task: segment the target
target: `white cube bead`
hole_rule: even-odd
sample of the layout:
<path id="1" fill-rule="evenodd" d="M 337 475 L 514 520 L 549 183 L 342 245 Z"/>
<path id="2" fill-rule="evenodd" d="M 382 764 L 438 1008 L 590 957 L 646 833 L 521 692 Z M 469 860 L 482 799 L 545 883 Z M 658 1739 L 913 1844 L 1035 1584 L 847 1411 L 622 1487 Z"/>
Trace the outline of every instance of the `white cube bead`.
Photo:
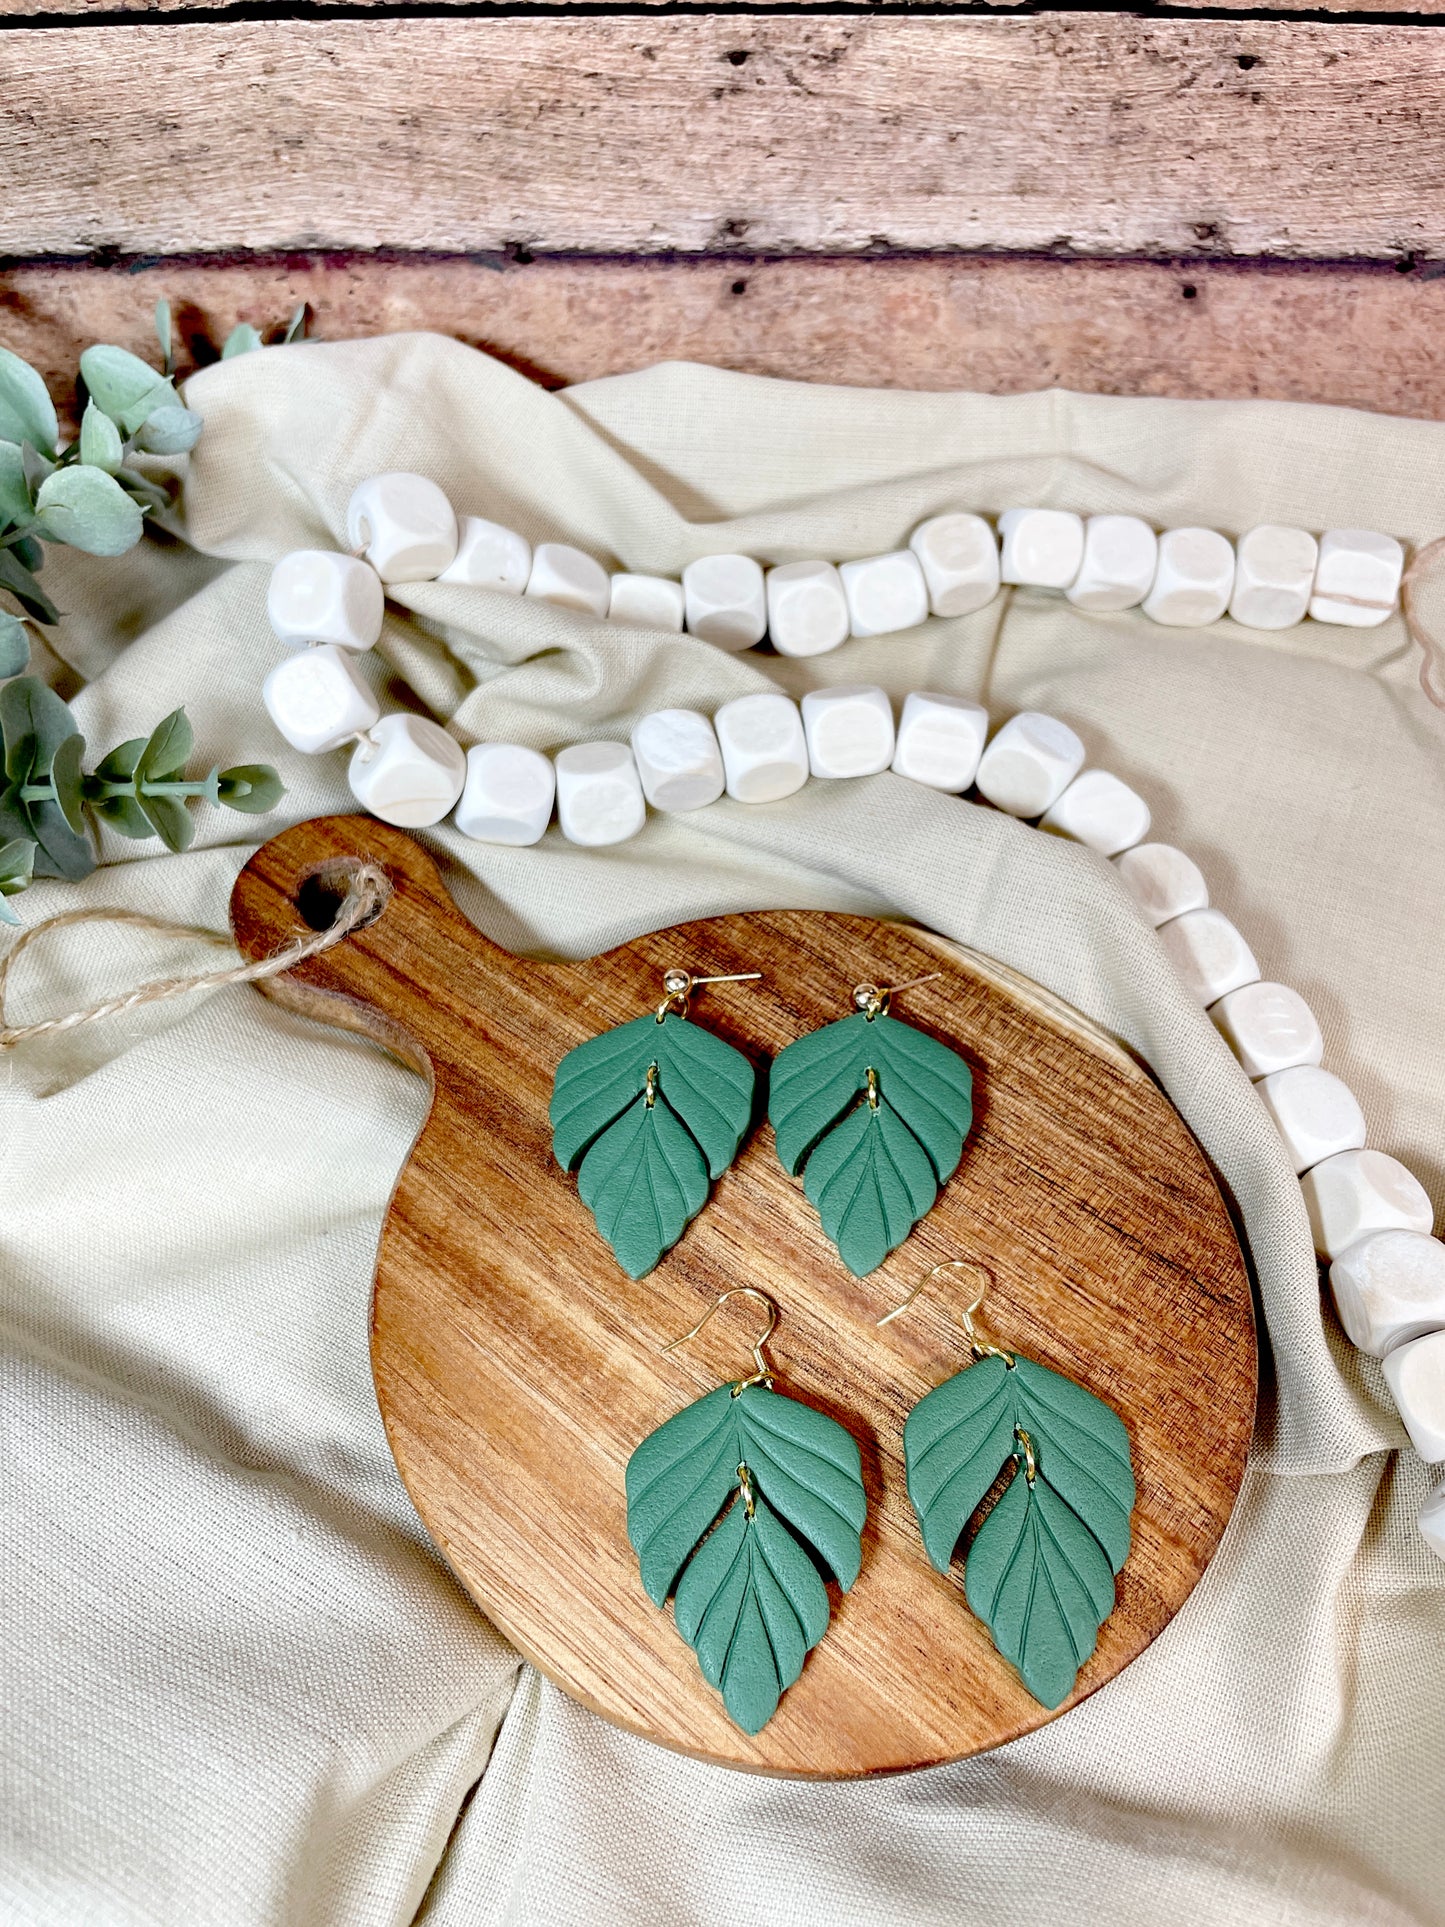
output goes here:
<path id="1" fill-rule="evenodd" d="M 736 652 L 751 648 L 763 638 L 767 628 L 767 607 L 763 570 L 753 558 L 741 554 L 727 553 L 700 558 L 687 566 L 682 575 L 688 632 L 728 651 Z"/>
<path id="2" fill-rule="evenodd" d="M 1320 538 L 1318 564 L 1307 613 L 1315 620 L 1340 625 L 1366 627 L 1382 624 L 1397 606 L 1405 557 L 1402 546 L 1394 537 L 1366 530 L 1330 530 Z"/>
<path id="3" fill-rule="evenodd" d="M 707 717 L 692 709 L 673 708 L 653 712 L 641 718 L 632 731 L 631 744 L 646 799 L 658 811 L 688 811 L 714 802 L 723 792 L 725 780 L 721 752 L 713 726 Z"/>
<path id="4" fill-rule="evenodd" d="M 468 515 L 459 518 L 459 540 L 455 557 L 437 578 L 444 582 L 478 587 L 517 596 L 525 592 L 531 571 L 532 555 L 530 543 L 519 533 L 487 519 Z"/>
<path id="5" fill-rule="evenodd" d="M 1078 576 L 1084 555 L 1085 533 L 1082 518 L 1073 512 L 1039 508 L 1007 508 L 999 517 L 999 531 L 1002 539 L 1001 578 L 1004 583 L 1065 590 Z"/>
<path id="6" fill-rule="evenodd" d="M 1218 910 L 1206 908 L 1188 912 L 1159 927 L 1158 935 L 1188 990 L 1207 1006 L 1243 985 L 1259 980 L 1260 971 L 1250 948 L 1234 925 Z"/>
<path id="7" fill-rule="evenodd" d="M 1118 514 L 1092 515 L 1085 524 L 1083 558 L 1078 574 L 1066 591 L 1067 599 L 1082 609 L 1098 612 L 1115 612 L 1135 607 L 1143 601 L 1153 585 L 1158 559 L 1158 539 L 1153 529 L 1138 517 Z"/>
<path id="8" fill-rule="evenodd" d="M 1334 1260 L 1329 1273 L 1332 1293 L 1343 1330 L 1357 1347 L 1378 1358 L 1403 1341 L 1445 1326 L 1445 1244 L 1421 1232 L 1395 1229 L 1372 1232 L 1352 1243 Z"/>
<path id="9" fill-rule="evenodd" d="M 1156 927 L 1191 910 L 1209 907 L 1207 883 L 1197 866 L 1187 854 L 1170 845 L 1159 843 L 1142 843 L 1123 852 L 1117 859 L 1116 866 L 1126 885 Z"/>
<path id="10" fill-rule="evenodd" d="M 628 745 L 610 740 L 572 745 L 559 752 L 555 758 L 558 820 L 564 835 L 573 843 L 593 847 L 617 844 L 635 835 L 645 823 L 646 807 L 634 757 Z"/>
<path id="11" fill-rule="evenodd" d="M 890 699 L 881 687 L 861 685 L 838 685 L 810 691 L 803 696 L 801 708 L 812 776 L 820 778 L 845 778 L 872 775 L 890 767 L 895 747 L 895 727 Z"/>
<path id="12" fill-rule="evenodd" d="M 1434 1464 L 1445 1460 L 1445 1330 L 1437 1330 L 1405 1343 L 1388 1354 L 1383 1362 L 1384 1374 L 1414 1448 L 1426 1463 Z"/>
<path id="13" fill-rule="evenodd" d="M 363 807 L 387 823 L 404 828 L 426 827 L 438 822 L 452 809 L 462 791 L 467 771 L 466 757 L 460 745 L 440 725 L 429 719 L 403 712 L 384 716 L 354 750 L 347 775 L 352 792 Z"/>
<path id="14" fill-rule="evenodd" d="M 1086 770 L 1073 780 L 1042 818 L 1040 828 L 1076 840 L 1110 858 L 1140 841 L 1148 832 L 1152 816 L 1144 799 L 1111 773 L 1100 770 Z"/>
<path id="15" fill-rule="evenodd" d="M 831 651 L 847 639 L 850 632 L 849 612 L 842 579 L 834 565 L 826 561 L 801 561 L 776 566 L 767 572 L 766 586 L 768 636 L 778 653 L 793 657 L 807 657 Z"/>
<path id="16" fill-rule="evenodd" d="M 928 590 L 921 566 L 914 552 L 906 549 L 843 563 L 839 568 L 847 601 L 851 634 L 855 639 L 900 632 L 924 623 L 929 613 Z"/>
<path id="17" fill-rule="evenodd" d="M 1282 630 L 1305 620 L 1320 550 L 1314 536 L 1305 530 L 1279 525 L 1261 525 L 1247 532 L 1237 543 L 1236 574 L 1228 612 L 1235 621 L 1262 630 Z"/>
<path id="18" fill-rule="evenodd" d="M 1324 1046 L 1319 1024 L 1303 998 L 1289 986 L 1268 982 L 1254 982 L 1229 993 L 1210 1007 L 1210 1016 L 1250 1077 L 1256 1079 L 1297 1066 L 1317 1065 L 1322 1061 Z"/>
<path id="19" fill-rule="evenodd" d="M 1445 1560 L 1445 1480 L 1440 1480 L 1430 1492 L 1418 1516 L 1418 1528 L 1427 1545 L 1439 1557 Z"/>
<path id="20" fill-rule="evenodd" d="M 550 820 L 555 794 L 555 773 L 551 759 L 527 747 L 505 744 L 477 744 L 466 751 L 466 778 L 453 818 L 459 830 L 474 840 L 509 846 L 531 846 L 541 838 Z"/>
<path id="21" fill-rule="evenodd" d="M 685 598 L 681 581 L 633 572 L 622 572 L 611 575 L 608 620 L 614 623 L 669 633 L 680 633 L 683 627 L 685 611 Z"/>
<path id="22" fill-rule="evenodd" d="M 390 472 L 367 478 L 353 492 L 347 507 L 346 524 L 351 547 L 362 550 L 385 584 L 436 579 L 456 556 L 459 532 L 455 512 L 443 491 L 431 480 L 417 474 Z"/>
<path id="23" fill-rule="evenodd" d="M 359 671 L 352 653 L 335 645 L 322 645 L 289 655 L 269 672 L 262 685 L 263 703 L 279 731 L 291 746 L 308 754 L 321 754 L 335 749 L 376 722 L 380 712 L 376 696 Z"/>
<path id="24" fill-rule="evenodd" d="M 1354 1095 L 1339 1077 L 1317 1066 L 1301 1065 L 1270 1073 L 1259 1080 L 1256 1088 L 1278 1129 L 1298 1175 L 1304 1173 L 1325 1158 L 1341 1151 L 1363 1148 L 1366 1138 L 1365 1118 Z"/>
<path id="25" fill-rule="evenodd" d="M 995 532 L 982 517 L 971 513 L 956 512 L 937 516 L 919 525 L 909 538 L 909 547 L 917 557 L 924 575 L 932 614 L 939 617 L 959 617 L 983 608 L 998 593 L 1001 577 L 999 545 Z"/>
<path id="26" fill-rule="evenodd" d="M 1162 626 L 1201 627 L 1213 623 L 1227 612 L 1236 572 L 1233 545 L 1219 532 L 1198 526 L 1166 530 L 1159 538 L 1159 555 L 1154 584 L 1143 604 L 1144 613 Z"/>
<path id="27" fill-rule="evenodd" d="M 547 542 L 536 545 L 525 591 L 526 596 L 566 609 L 603 618 L 607 617 L 611 592 L 609 574 L 596 559 L 567 544 Z"/>
<path id="28" fill-rule="evenodd" d="M 911 691 L 904 700 L 892 769 L 909 779 L 949 793 L 962 794 L 975 780 L 988 729 L 988 713 L 982 706 L 948 694 Z"/>
<path id="29" fill-rule="evenodd" d="M 276 637 L 290 646 L 324 642 L 360 651 L 372 648 L 380 636 L 384 614 L 384 592 L 380 577 L 368 561 L 333 551 L 300 550 L 283 557 L 272 572 L 267 597 L 267 614 Z"/>
<path id="30" fill-rule="evenodd" d="M 1042 815 L 1060 796 L 1082 767 L 1085 752 L 1083 743 L 1074 731 L 1057 719 L 1040 712 L 1023 711 L 1011 718 L 996 734 L 983 753 L 975 780 L 979 792 L 1001 809 L 1016 816 L 1028 818 Z"/>
<path id="31" fill-rule="evenodd" d="M 1399 1160 L 1371 1148 L 1344 1151 L 1320 1162 L 1300 1180 L 1319 1256 L 1334 1260 L 1360 1237 L 1377 1230 L 1404 1229 L 1427 1233 L 1433 1228 L 1433 1207 L 1422 1185 Z"/>
<path id="32" fill-rule="evenodd" d="M 743 803 L 771 802 L 792 794 L 808 780 L 808 756 L 804 729 L 797 705 L 778 692 L 762 691 L 736 698 L 719 708 L 713 719 L 724 763 L 727 793 Z"/>

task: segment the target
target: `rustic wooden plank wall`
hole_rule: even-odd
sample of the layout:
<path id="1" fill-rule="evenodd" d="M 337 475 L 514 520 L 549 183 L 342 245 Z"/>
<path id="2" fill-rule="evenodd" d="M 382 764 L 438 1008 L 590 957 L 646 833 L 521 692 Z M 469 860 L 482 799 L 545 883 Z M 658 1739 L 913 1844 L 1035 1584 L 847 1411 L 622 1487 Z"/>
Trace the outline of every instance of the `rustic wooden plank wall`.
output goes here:
<path id="1" fill-rule="evenodd" d="M 308 298 L 323 334 L 433 325 L 478 341 L 554 382 L 680 354 L 814 379 L 1015 389 L 1049 382 L 1125 392 L 1299 394 L 1412 413 L 1445 414 L 1445 25 L 1445 0 L 1369 16 L 1327 3 L 1245 10 L 1196 0 L 1133 12 L 783 5 L 576 4 L 188 4 L 188 0 L 0 0 L 0 338 L 58 369 L 94 334 L 139 340 L 159 288 L 184 305 L 197 353 L 240 313 L 262 324 Z"/>

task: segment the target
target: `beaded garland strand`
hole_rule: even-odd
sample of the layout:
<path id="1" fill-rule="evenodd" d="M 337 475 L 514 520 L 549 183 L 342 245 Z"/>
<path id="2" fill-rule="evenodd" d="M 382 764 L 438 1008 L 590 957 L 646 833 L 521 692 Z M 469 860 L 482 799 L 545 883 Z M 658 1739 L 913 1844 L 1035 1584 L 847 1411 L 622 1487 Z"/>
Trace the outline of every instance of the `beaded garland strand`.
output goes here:
<path id="1" fill-rule="evenodd" d="M 694 710 L 666 709 L 641 717 L 627 742 L 585 742 L 548 757 L 514 744 L 461 745 L 434 721 L 405 713 L 383 716 L 354 659 L 380 638 L 386 584 L 436 579 L 533 597 L 603 619 L 697 637 L 734 652 L 769 638 L 779 652 L 800 657 L 984 607 L 1005 584 L 1057 589 L 1084 610 L 1136 608 L 1166 626 L 1201 627 L 1228 615 L 1257 629 L 1280 629 L 1308 619 L 1360 627 L 1382 623 L 1398 604 L 1405 554 L 1394 537 L 1367 531 L 1257 527 L 1235 543 L 1207 528 L 1154 531 L 1136 517 L 1007 508 L 994 528 L 977 514 L 942 514 L 920 525 L 902 551 L 841 563 L 796 561 L 766 570 L 746 555 L 711 555 L 689 565 L 680 581 L 606 569 L 579 549 L 525 538 L 479 517 L 457 517 L 442 491 L 422 476 L 388 473 L 361 483 L 347 508 L 352 554 L 299 550 L 276 564 L 267 600 L 272 628 L 294 651 L 269 674 L 262 693 L 274 723 L 294 748 L 318 754 L 354 743 L 348 780 L 361 806 L 400 828 L 433 825 L 454 808 L 457 828 L 475 839 L 522 847 L 539 841 L 555 811 L 564 836 L 592 848 L 623 842 L 642 828 L 647 810 L 693 810 L 727 794 L 743 802 L 778 801 L 807 782 L 892 771 L 947 793 L 974 791 L 1000 809 L 1111 857 L 1179 971 L 1249 1073 L 1292 1159 L 1342 1326 L 1355 1345 L 1379 1359 L 1412 1442 L 1428 1464 L 1445 1462 L 1445 1255 L 1426 1190 L 1398 1159 L 1366 1146 L 1365 1120 L 1351 1091 L 1322 1065 L 1323 1036 L 1305 1001 L 1286 985 L 1266 983 L 1243 935 L 1210 903 L 1205 879 L 1185 852 L 1147 840 L 1151 816 L 1145 800 L 1110 772 L 1084 768 L 1085 745 L 1065 723 L 1036 711 L 1015 715 L 990 737 L 986 710 L 949 694 L 909 693 L 897 724 L 883 689 L 852 684 L 810 691 L 799 705 L 778 691 L 758 691 L 727 702 L 711 720 Z M 1429 1494 L 1418 1522 L 1427 1544 L 1445 1559 L 1445 1478 Z"/>

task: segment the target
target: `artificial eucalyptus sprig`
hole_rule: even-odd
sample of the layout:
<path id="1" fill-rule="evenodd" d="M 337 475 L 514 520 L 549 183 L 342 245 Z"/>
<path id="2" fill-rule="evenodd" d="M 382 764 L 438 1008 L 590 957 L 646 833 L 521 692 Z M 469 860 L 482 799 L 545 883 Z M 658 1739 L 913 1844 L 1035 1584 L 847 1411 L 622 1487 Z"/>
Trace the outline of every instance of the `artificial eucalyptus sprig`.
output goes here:
<path id="1" fill-rule="evenodd" d="M 162 372 L 120 347 L 96 344 L 81 353 L 80 376 L 85 403 L 78 438 L 62 447 L 56 409 L 40 374 L 11 350 L 0 347 L 0 587 L 18 604 L 18 613 L 0 601 L 0 680 L 22 674 L 30 660 L 26 624 L 53 625 L 61 618 L 38 582 L 46 542 L 59 542 L 100 557 L 127 552 L 140 539 L 146 516 L 160 517 L 174 505 L 175 493 L 164 477 L 137 468 L 137 458 L 174 456 L 192 450 L 204 426 L 200 416 L 184 406 L 174 385 L 174 332 L 169 301 L 156 305 L 155 326 L 163 360 Z M 223 360 L 265 345 L 256 327 L 242 322 L 230 333 L 221 351 Z M 292 316 L 282 338 L 287 344 L 303 337 L 307 312 L 304 303 Z"/>
<path id="2" fill-rule="evenodd" d="M 203 427 L 200 416 L 184 407 L 171 379 L 120 347 L 96 344 L 81 355 L 81 377 L 86 396 L 79 437 L 62 447 L 55 407 L 40 375 L 12 351 L 0 347 L 0 587 L 13 598 L 21 613 L 0 606 L 0 677 L 20 674 L 30 659 L 26 621 L 50 626 L 60 614 L 38 582 L 46 542 L 58 542 L 98 556 L 121 555 L 141 538 L 145 517 L 170 508 L 174 494 L 164 483 L 134 465 L 138 457 L 175 455 L 192 449 Z"/>
<path id="3" fill-rule="evenodd" d="M 4 772 L 0 805 L 0 921 L 19 922 L 3 899 L 25 888 L 34 873 L 78 880 L 97 867 L 88 814 L 129 838 L 159 837 L 172 852 L 186 849 L 194 837 L 191 797 L 248 814 L 272 809 L 285 792 L 277 772 L 268 765 L 245 765 L 188 779 L 184 769 L 193 747 L 193 734 L 182 709 L 172 712 L 145 738 L 131 739 L 110 752 L 90 773 L 83 769 L 85 742 L 66 703 L 37 678 L 23 676 L 0 687 L 0 742 Z"/>

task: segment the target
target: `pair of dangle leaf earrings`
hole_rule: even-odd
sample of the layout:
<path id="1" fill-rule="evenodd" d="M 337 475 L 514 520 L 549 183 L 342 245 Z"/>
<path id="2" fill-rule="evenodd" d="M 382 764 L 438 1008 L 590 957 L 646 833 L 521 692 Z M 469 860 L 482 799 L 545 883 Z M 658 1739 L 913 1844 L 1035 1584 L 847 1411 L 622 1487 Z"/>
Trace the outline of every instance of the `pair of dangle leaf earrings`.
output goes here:
<path id="1" fill-rule="evenodd" d="M 725 1291 L 693 1329 L 662 1348 L 665 1352 L 693 1338 L 727 1299 L 746 1295 L 767 1308 L 768 1325 L 752 1347 L 755 1372 L 691 1403 L 642 1441 L 626 1466 L 627 1525 L 647 1594 L 659 1608 L 674 1594 L 674 1622 L 735 1724 L 751 1735 L 761 1730 L 827 1630 L 831 1612 L 824 1573 L 847 1593 L 859 1576 L 866 1503 L 858 1444 L 838 1422 L 776 1391 L 762 1350 L 777 1324 L 777 1307 L 765 1293 L 745 1285 Z M 946 1574 L 971 1517 L 1003 1471 L 1010 1481 L 977 1529 L 966 1555 L 965 1598 L 1032 1695 L 1051 1710 L 1065 1700 L 1115 1603 L 1115 1577 L 1128 1556 L 1135 1490 L 1127 1428 L 1111 1408 L 1075 1382 L 1034 1362 L 981 1341 L 972 1321 L 982 1290 L 960 1317 L 974 1361 L 921 1399 L 906 1420 L 903 1438 L 907 1485 L 930 1563 Z M 883 1324 L 898 1316 L 940 1270 L 986 1268 L 952 1260 L 933 1268 Z"/>
<path id="2" fill-rule="evenodd" d="M 756 980 L 760 973 L 695 978 L 680 969 L 667 971 L 662 1002 L 653 1011 L 588 1040 L 565 1055 L 557 1071 L 550 1111 L 556 1156 L 565 1169 L 577 1172 L 580 1194 L 623 1268 L 635 1279 L 651 1271 L 704 1205 L 712 1182 L 732 1163 L 755 1114 L 758 1075 L 747 1056 L 688 1020 L 690 994 L 700 984 Z M 875 1269 L 932 1207 L 940 1189 L 957 1167 L 972 1119 L 972 1076 L 965 1060 L 937 1040 L 888 1014 L 893 990 L 866 984 L 856 987 L 852 1013 L 796 1040 L 781 1052 L 771 1068 L 769 1111 L 780 1159 L 791 1177 L 803 1173 L 804 1190 L 848 1268 L 859 1277 Z"/>

